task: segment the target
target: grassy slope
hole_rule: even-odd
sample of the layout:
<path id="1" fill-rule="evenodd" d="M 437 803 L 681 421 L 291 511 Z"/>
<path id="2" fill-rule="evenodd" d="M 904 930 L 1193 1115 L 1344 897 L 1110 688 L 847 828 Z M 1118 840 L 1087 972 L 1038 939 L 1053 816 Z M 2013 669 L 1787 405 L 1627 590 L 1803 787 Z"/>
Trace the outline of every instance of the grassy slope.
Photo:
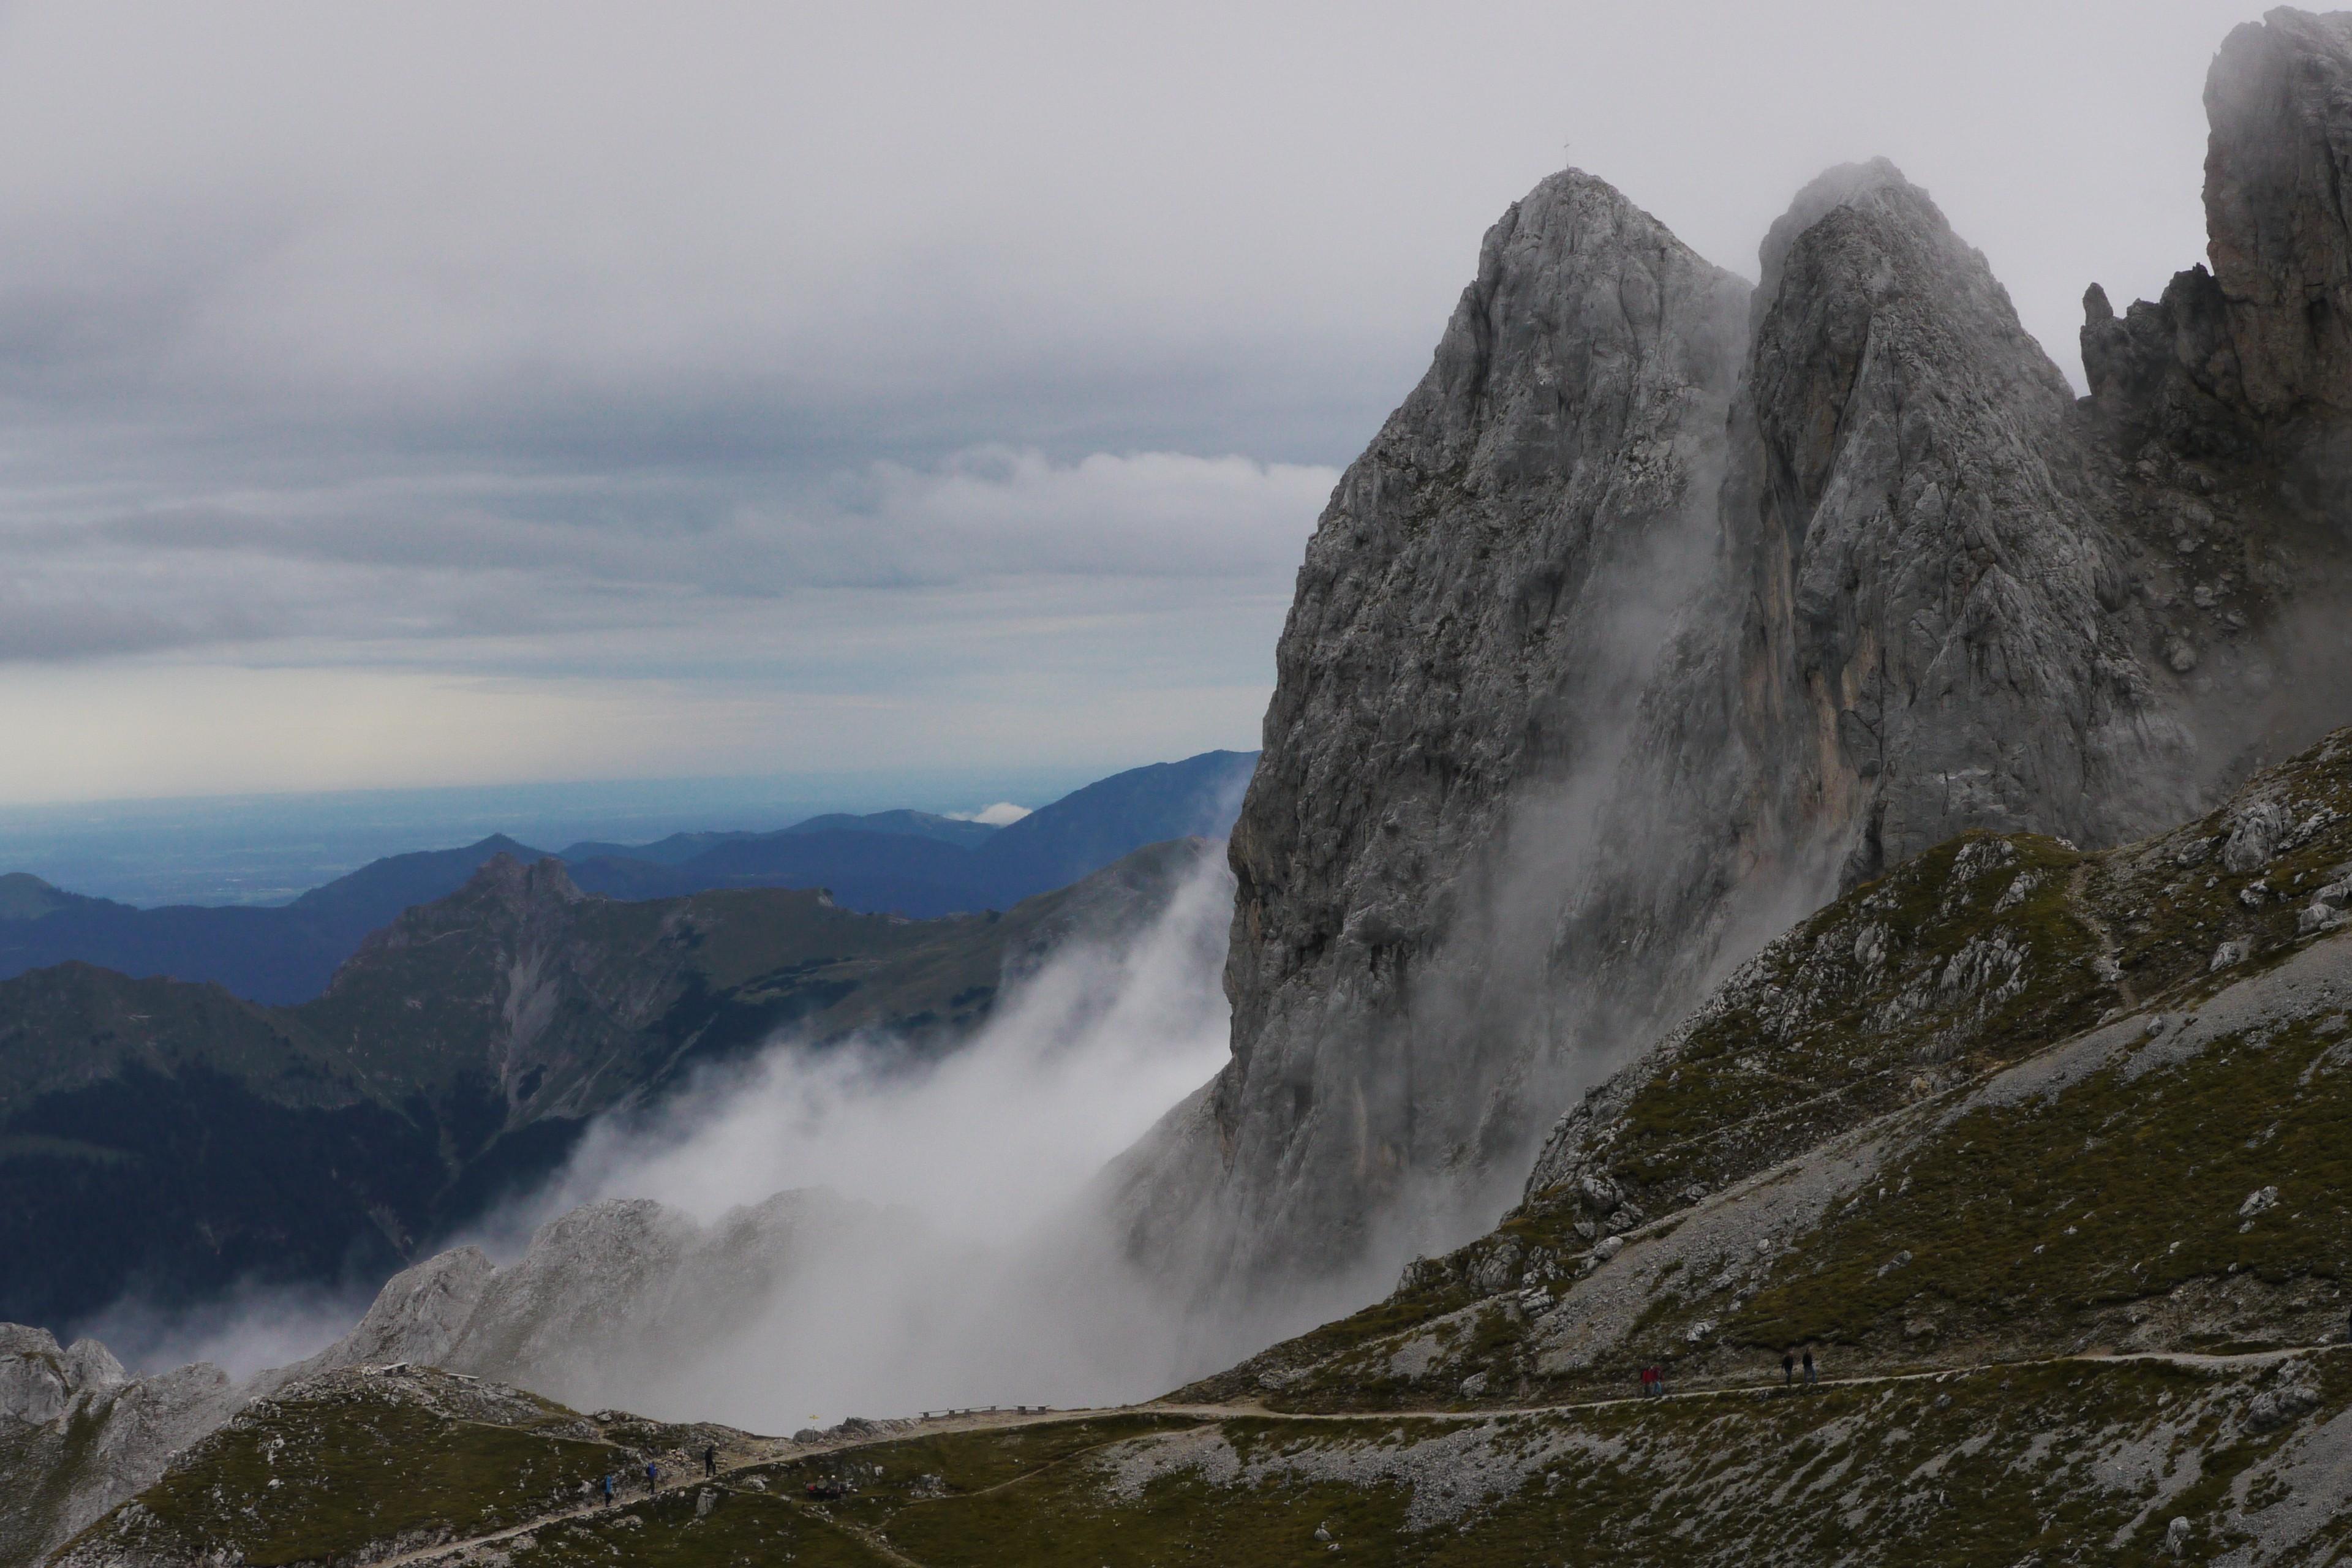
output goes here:
<path id="1" fill-rule="evenodd" d="M 2007 1567 L 2026 1560 L 2144 1564 L 2179 1517 L 2193 1561 L 2247 1546 L 2255 1561 L 2320 1563 L 2352 1542 L 2341 1426 L 2352 1423 L 2352 1361 L 2336 1354 L 2288 1364 L 2200 1368 L 2132 1362 L 2042 1363 L 1782 1396 L 1742 1394 L 1433 1420 L 1310 1420 L 1129 1412 L 1007 1430 L 933 1434 L 747 1468 L 586 1518 L 551 1519 L 609 1459 L 593 1426 L 559 1409 L 514 1408 L 500 1417 L 452 1420 L 344 1387 L 271 1406 L 197 1450 L 166 1482 L 87 1534 L 67 1561 L 164 1563 L 232 1549 L 256 1566 L 350 1558 L 398 1538 L 415 1545 L 546 1521 L 494 1544 L 513 1568 L 722 1568 L 774 1563 L 1007 1565 L 1277 1564 L 1308 1560 L 1406 1564 L 1868 1563 Z M 854 1476 L 855 1491 L 820 1502 L 804 1487 Z"/>
<path id="2" fill-rule="evenodd" d="M 1548 1398 L 1617 1385 L 1627 1366 L 1667 1359 L 1703 1375 L 1760 1375 L 1784 1345 L 1811 1340 L 1863 1350 L 1870 1363 L 1935 1364 L 2110 1336 L 2182 1345 L 2232 1336 L 2230 1321 L 2265 1320 L 2281 1334 L 2334 1321 L 2352 1257 L 2352 1218 L 2336 1196 L 2352 1185 L 2352 1074 L 2345 1073 L 2341 1000 L 2214 1039 L 2185 1060 L 2157 1052 L 2075 1078 L 2053 1096 L 1980 1103 L 1979 1086 L 2103 1023 L 2189 1015 L 2231 987 L 2255 987 L 2294 954 L 2352 942 L 2345 930 L 2305 930 L 2312 897 L 2352 870 L 2352 731 L 2252 780 L 2229 805 L 2173 833 L 2099 856 L 2032 836 L 1970 835 L 1933 850 L 1829 907 L 1768 948 L 1667 1041 L 1564 1118 L 1519 1209 L 1486 1239 L 1415 1268 L 1394 1297 L 1199 1385 L 1202 1397 L 1256 1396 L 1316 1409 Z M 1790 1238 L 1768 1268 L 1723 1269 L 1711 1258 L 1659 1277 L 1644 1318 L 1599 1363 L 1570 1368 L 1548 1351 L 1545 1313 L 1571 1313 L 1609 1237 L 1663 1246 L 1699 1205 L 1769 1206 L 1759 1179 L 1827 1150 L 1857 1150 L 1886 1169 Z M 2223 860 L 2240 822 L 2266 811 L 2282 826 L 2269 855 L 2231 871 Z M 2252 1193 L 2274 1184 L 2282 1201 L 2250 1220 L 2236 1211 Z M 1481 1394 L 1455 1386 L 1485 1373 Z"/>

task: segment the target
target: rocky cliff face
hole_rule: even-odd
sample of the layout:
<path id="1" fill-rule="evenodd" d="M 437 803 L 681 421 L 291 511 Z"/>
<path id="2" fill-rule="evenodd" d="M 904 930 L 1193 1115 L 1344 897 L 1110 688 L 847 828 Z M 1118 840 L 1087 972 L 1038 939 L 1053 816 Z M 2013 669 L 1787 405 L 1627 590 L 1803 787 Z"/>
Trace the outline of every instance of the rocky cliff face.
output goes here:
<path id="1" fill-rule="evenodd" d="M 1479 1242 L 1409 1265 L 1395 1294 L 1377 1307 L 1273 1350 L 1193 1394 L 1364 1408 L 1461 1400 L 1545 1404 L 1610 1394 L 1637 1364 L 1671 1365 L 1678 1380 L 1768 1383 L 1786 1346 L 1811 1344 L 1849 1373 L 2013 1363 L 2095 1344 L 2154 1353 L 2341 1343 L 2352 1225 L 2329 1197 L 2341 1178 L 2352 1057 L 2352 729 L 2251 781 L 2221 808 L 2169 833 L 2096 854 L 2042 835 L 1969 833 L 1847 894 L 1765 947 L 1653 1049 L 1583 1098 L 1553 1128 L 1516 1211 Z"/>
<path id="2" fill-rule="evenodd" d="M 521 1258 L 499 1268 L 471 1246 L 443 1253 L 392 1279 L 352 1334 L 294 1371 L 303 1374 L 362 1365 L 412 1362 L 495 1378 L 586 1406 L 664 1405 L 663 1382 L 691 1356 L 711 1354 L 753 1326 L 813 1249 L 877 1223 L 873 1211 L 824 1191 L 802 1189 L 730 1212 L 709 1227 L 651 1200 L 607 1200 L 583 1205 L 540 1226 Z"/>
<path id="3" fill-rule="evenodd" d="M 200 1364 L 150 1377 L 131 1378 L 104 1346 L 87 1339 L 63 1348 L 44 1330 L 0 1323 L 0 1485 L 9 1501 L 0 1511 L 0 1562 L 36 1563 L 51 1548 L 156 1479 L 172 1456 L 233 1415 L 247 1399 L 217 1368 Z"/>
<path id="4" fill-rule="evenodd" d="M 2347 716 L 2309 633 L 2324 584 L 2347 581 L 2343 506 L 2307 477 L 2339 437 L 2335 281 L 2352 239 L 2328 182 L 2352 131 L 2346 20 L 2281 14 L 2231 37 L 2208 87 L 2215 274 L 2084 334 L 2094 398 L 2074 400 L 1985 265 L 1923 194 L 1884 162 L 1832 171 L 1806 190 L 1766 239 L 1752 296 L 1588 175 L 1552 178 L 1497 225 L 1428 375 L 1339 485 L 1303 567 L 1258 770 L 1232 843 L 1240 891 L 1226 984 L 1235 1007 L 1233 1063 L 1118 1174 L 1138 1250 L 1213 1278 L 1328 1277 L 1499 1210 L 1557 1106 L 1669 1025 L 1712 980 L 1809 908 L 1955 833 L 1977 826 L 2108 846 L 2194 814 L 2250 767 Z"/>
<path id="5" fill-rule="evenodd" d="M 2319 17 L 2283 8 L 2233 31 L 2215 60 L 2204 97 L 2212 125 L 2205 183 L 2210 268 L 2183 273 L 2157 311 L 2170 313 L 2174 368 L 2225 408 L 2273 426 L 2302 418 L 2352 415 L 2352 262 L 2342 180 L 2352 168 L 2352 123 L 2343 106 L 2352 89 L 2352 21 L 2341 13 Z"/>
<path id="6" fill-rule="evenodd" d="M 101 1343 L 85 1339 L 63 1349 L 46 1330 L 0 1322 L 0 1489 L 11 1501 L 0 1513 L 0 1562 L 32 1563 L 157 1479 L 194 1446 L 283 1394 L 344 1374 L 424 1364 L 562 1392 L 584 1405 L 668 1404 L 679 1362 L 694 1354 L 722 1354 L 771 1308 L 778 1290 L 820 1246 L 876 1226 L 874 1212 L 822 1191 L 794 1191 L 731 1212 L 707 1227 L 655 1202 L 619 1200 L 584 1205 L 540 1227 L 521 1257 L 501 1268 L 471 1246 L 443 1253 L 393 1278 L 354 1331 L 314 1357 L 236 1382 L 209 1363 L 132 1378 Z"/>
<path id="7" fill-rule="evenodd" d="M 1563 875 L 1579 852 L 1570 792 L 1610 767 L 1667 627 L 1679 584 L 1702 563 L 1748 292 L 1601 182 L 1572 170 L 1544 182 L 1491 230 L 1427 376 L 1342 479 L 1311 543 L 1281 646 L 1265 750 L 1230 844 L 1240 889 L 1225 986 L 1235 1005 L 1234 1063 L 1129 1189 L 1149 1205 L 1150 1247 L 1204 1247 L 1203 1268 L 1243 1235 L 1341 1262 L 1418 1172 L 1479 1148 L 1495 1134 L 1488 1091 L 1527 1056 L 1504 994 L 1526 987 L 1542 961 L 1542 936 L 1488 918 L 1481 892 L 1508 874 L 1510 804 L 1539 787 L 1558 790 L 1562 821 L 1536 827 L 1531 853 Z M 1458 965 L 1435 984 L 1425 956 L 1474 926 L 1507 944 L 1490 969 Z M 1199 1164 L 1171 1183 L 1161 1159 Z"/>

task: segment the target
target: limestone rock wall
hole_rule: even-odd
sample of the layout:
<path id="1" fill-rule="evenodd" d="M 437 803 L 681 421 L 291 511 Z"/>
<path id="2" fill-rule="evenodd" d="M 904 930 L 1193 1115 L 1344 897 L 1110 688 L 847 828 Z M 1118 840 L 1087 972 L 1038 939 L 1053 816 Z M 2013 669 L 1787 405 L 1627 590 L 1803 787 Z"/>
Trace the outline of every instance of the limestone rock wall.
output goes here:
<path id="1" fill-rule="evenodd" d="M 2084 347 L 2094 397 L 2076 401 L 1989 269 L 1926 195 L 1884 162 L 1831 171 L 1768 235 L 1753 296 L 1601 183 L 1573 171 L 1544 182 L 1496 226 L 1426 377 L 1340 481 L 1302 567 L 1257 770 L 1231 845 L 1240 890 L 1226 981 L 1235 1015 L 1231 1064 L 1113 1174 L 1133 1248 L 1228 1310 L 1473 1234 L 1508 1202 L 1542 1123 L 1685 1013 L 1727 968 L 1822 900 L 1960 830 L 2034 830 L 2096 847 L 2200 812 L 2233 781 L 2351 715 L 2323 607 L 2351 576 L 2344 507 L 2317 455 L 2339 447 L 2337 283 L 2352 245 L 2331 184 L 2352 130 L 2352 21 L 2283 12 L 2232 35 L 2212 69 L 2208 193 L 2215 262 L 2118 321 L 2095 290 Z"/>

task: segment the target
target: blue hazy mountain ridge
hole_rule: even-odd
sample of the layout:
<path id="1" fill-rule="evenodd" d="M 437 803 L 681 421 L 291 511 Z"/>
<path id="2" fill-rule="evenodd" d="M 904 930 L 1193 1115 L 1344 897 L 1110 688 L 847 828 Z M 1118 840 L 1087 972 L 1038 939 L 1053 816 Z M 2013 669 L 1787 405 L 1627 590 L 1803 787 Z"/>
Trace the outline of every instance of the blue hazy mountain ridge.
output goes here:
<path id="1" fill-rule="evenodd" d="M 527 862 L 544 858 L 544 852 L 498 833 L 471 845 L 446 850 L 413 852 L 383 858 L 295 898 L 288 909 L 332 921 L 364 920 L 359 936 L 375 929 L 404 909 L 443 897 L 464 884 L 482 864 L 502 852 Z"/>
<path id="2" fill-rule="evenodd" d="M 826 888 L 842 908 L 924 920 L 960 911 L 1006 908 L 1024 898 L 1068 885 L 1147 844 L 1190 837 L 1223 837 L 1255 762 L 1255 752 L 1214 752 L 1132 770 L 1090 784 L 1003 829 L 915 811 L 822 815 L 778 831 L 677 834 L 646 846 L 578 842 L 558 854 L 583 891 L 626 900 L 679 897 L 704 891 L 752 887 Z M 385 857 L 278 907 L 177 905 L 150 910 L 71 893 L 22 872 L 0 877 L 0 978 L 76 960 L 135 976 L 216 983 L 234 994 L 268 1005 L 292 1005 L 316 996 L 364 938 L 410 908 L 449 895 L 499 854 L 533 862 L 547 853 L 499 834 L 467 846 Z"/>
<path id="3" fill-rule="evenodd" d="M 298 1000 L 316 993 L 366 934 L 404 905 L 370 916 L 345 903 L 310 910 L 239 906 L 171 906 L 150 910 L 60 890 L 24 872 L 0 877 L 0 978 L 76 960 L 139 977 L 168 975 L 216 982 L 238 994 L 272 1002 Z"/>
<path id="4" fill-rule="evenodd" d="M 814 817 L 783 830 L 790 835 L 839 831 L 896 834 L 934 839 L 971 848 L 984 843 L 999 830 L 995 825 L 904 809 L 858 816 L 835 812 Z"/>
<path id="5" fill-rule="evenodd" d="M 365 941 L 322 994 L 290 1007 L 254 1005 L 218 987 L 65 963 L 0 980 L 0 1318 L 63 1331 L 129 1291 L 159 1302 L 205 1299 L 237 1283 L 378 1283 L 498 1200 L 555 1170 L 597 1116 L 652 1105 L 705 1067 L 740 1058 L 783 1037 L 814 1052 L 858 1036 L 914 1061 L 954 1050 L 991 1016 L 1003 985 L 1077 934 L 1115 944 L 1142 932 L 1220 846 L 1195 837 L 1147 846 L 1079 881 L 996 912 L 924 921 L 848 910 L 809 889 L 749 888 L 633 902 L 583 896 L 559 860 L 496 856 L 448 896 L 409 909 Z M 39 897 L 16 883 L 1 898 Z"/>
<path id="6" fill-rule="evenodd" d="M 1211 752 L 1180 762 L 1132 769 L 1084 787 L 1001 829 L 985 829 L 968 846 L 940 832 L 940 826 L 979 827 L 909 812 L 814 819 L 776 833 L 731 837 L 660 873 L 635 854 L 568 861 L 581 888 L 615 897 L 667 897 L 730 887 L 767 886 L 826 887 L 845 908 L 926 918 L 1009 904 L 1066 885 L 1145 844 L 1178 837 L 1224 837 L 1255 762 L 1255 752 Z"/>
<path id="7" fill-rule="evenodd" d="M 568 863 L 604 858 L 626 858 L 666 866 L 680 865 L 721 843 L 761 836 L 750 830 L 678 832 L 654 842 L 637 846 L 597 840 L 580 841 L 555 853 Z"/>

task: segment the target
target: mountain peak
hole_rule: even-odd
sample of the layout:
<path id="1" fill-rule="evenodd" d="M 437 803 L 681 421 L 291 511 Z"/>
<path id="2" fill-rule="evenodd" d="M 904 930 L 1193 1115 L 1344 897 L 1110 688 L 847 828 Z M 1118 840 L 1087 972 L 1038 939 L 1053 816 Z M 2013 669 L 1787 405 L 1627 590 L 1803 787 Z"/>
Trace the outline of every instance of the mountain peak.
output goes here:
<path id="1" fill-rule="evenodd" d="M 453 898 L 475 901 L 489 896 L 515 908 L 552 907 L 580 902 L 589 896 L 577 888 L 562 859 L 526 849 L 520 856 L 502 848 L 485 860 Z"/>
<path id="2" fill-rule="evenodd" d="M 2283 7 L 2231 31 L 2210 68 L 2203 99 L 2210 124 L 2204 187 L 2211 268 L 2236 355 L 2242 395 L 2249 409 L 2266 417 L 2289 414 L 2308 402 L 2352 411 L 2352 229 L 2340 187 L 2344 164 L 2351 150 L 2339 105 L 2352 100 L 2352 14 L 2315 15 Z"/>
<path id="3" fill-rule="evenodd" d="M 2284 584 L 2313 605 L 2346 576 L 2339 485 L 2283 518 L 2281 473 L 2254 439 L 2186 422 L 2151 447 L 2081 406 L 1990 268 L 1925 192 L 1883 158 L 1830 169 L 1801 190 L 1759 250 L 1763 281 L 1751 292 L 1602 183 L 1570 170 L 1540 184 L 1492 226 L 1426 376 L 1342 478 L 1309 545 L 1278 653 L 1264 755 L 1231 842 L 1241 890 L 1228 970 L 1234 1056 L 1198 1114 L 1169 1126 L 1125 1188 L 1139 1251 L 1215 1259 L 1202 1279 L 1352 1267 L 1392 1218 L 1487 1203 L 1476 1185 L 1518 1159 L 1548 1100 L 1674 1022 L 1674 1007 L 1807 910 L 1963 831 L 2035 832 L 2100 848 L 2193 816 L 2251 764 L 2347 716 L 2320 660 L 2342 641 L 2328 624 L 2290 625 Z M 2189 337 L 2153 342 L 2147 364 L 2227 365 L 2200 345 L 2248 342 L 2280 392 L 2247 371 L 2248 406 L 2323 406 L 2339 363 L 2352 384 L 2351 242 L 2326 193 L 2333 148 L 2352 143 L 2352 24 L 2275 14 L 2215 66 L 2216 270 L 2252 269 L 2242 300 L 2208 279 Z M 2231 327 L 2264 289 L 2315 303 L 2312 326 Z"/>
<path id="4" fill-rule="evenodd" d="M 0 921 L 25 921 L 37 920 L 78 901 L 76 896 L 66 893 L 35 875 L 22 871 L 0 874 Z"/>
<path id="5" fill-rule="evenodd" d="M 1778 292 L 1782 265 L 1797 239 L 1834 210 L 1869 203 L 1885 193 L 1898 192 L 1915 195 L 1932 211 L 1936 210 L 1924 191 L 1911 184 L 1894 163 L 1881 157 L 1831 166 L 1801 189 L 1782 216 L 1774 221 L 1759 247 L 1759 284 L 1755 301 L 1760 312 Z"/>

